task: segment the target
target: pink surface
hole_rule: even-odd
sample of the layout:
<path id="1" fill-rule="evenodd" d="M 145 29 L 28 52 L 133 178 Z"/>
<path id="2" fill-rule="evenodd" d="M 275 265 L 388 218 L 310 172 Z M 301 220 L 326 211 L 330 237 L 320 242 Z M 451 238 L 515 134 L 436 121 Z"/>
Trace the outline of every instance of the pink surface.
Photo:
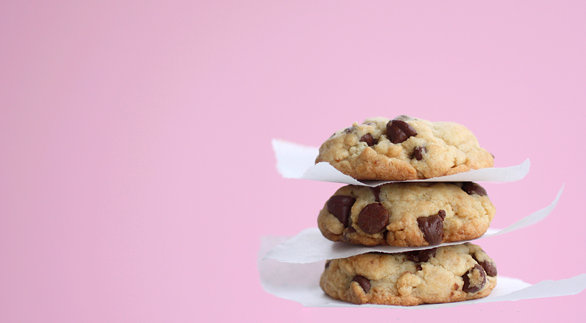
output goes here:
<path id="1" fill-rule="evenodd" d="M 316 224 L 317 212 L 338 184 L 283 179 L 277 174 L 270 139 L 276 137 L 317 146 L 334 131 L 371 116 L 415 115 L 430 120 L 456 121 L 468 126 L 496 157 L 496 166 L 510 166 L 530 158 L 533 166 L 527 178 L 517 183 L 485 185 L 497 209 L 494 226 L 503 227 L 540 208 L 550 203 L 563 182 L 567 185 L 556 211 L 542 223 L 515 233 L 486 240 L 482 245 L 497 262 L 501 274 L 534 283 L 547 279 L 562 279 L 586 272 L 583 200 L 586 86 L 586 5 L 580 1 L 407 2 L 403 1 L 339 2 L 258 1 L 238 2 L 191 1 L 175 2 L 57 2 L 3 1 L 0 5 L 0 322 L 157 322 L 240 321 L 320 322 L 338 319 L 384 321 L 427 320 L 451 322 L 458 318 L 473 318 L 476 323 L 505 320 L 577 322 L 585 312 L 586 292 L 575 296 L 419 311 L 403 310 L 310 308 L 266 294 L 260 285 L 256 257 L 262 235 L 291 235 Z"/>

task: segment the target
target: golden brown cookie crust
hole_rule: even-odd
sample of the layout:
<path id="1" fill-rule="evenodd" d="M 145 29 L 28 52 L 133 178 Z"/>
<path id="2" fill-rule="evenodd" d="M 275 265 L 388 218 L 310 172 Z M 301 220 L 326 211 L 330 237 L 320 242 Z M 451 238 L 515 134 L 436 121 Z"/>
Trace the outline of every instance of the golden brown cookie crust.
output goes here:
<path id="1" fill-rule="evenodd" d="M 459 124 L 451 122 L 435 122 L 404 116 L 400 116 L 394 119 L 406 122 L 418 133 L 399 143 L 392 143 L 387 134 L 387 125 L 392 120 L 380 117 L 366 119 L 362 124 L 354 123 L 351 127 L 337 131 L 334 135 L 321 145 L 318 156 L 315 162 L 327 162 L 343 173 L 360 180 L 400 180 L 425 179 L 454 174 L 482 168 L 493 167 L 494 162 L 493 157 L 489 152 L 479 146 L 477 139 L 467 128 Z M 362 137 L 372 135 L 373 144 L 369 145 Z M 415 150 L 420 150 L 418 155 Z"/>
<path id="2" fill-rule="evenodd" d="M 326 263 L 326 268 L 320 279 L 320 286 L 325 293 L 333 298 L 357 304 L 376 304 L 410 306 L 428 303 L 440 303 L 455 302 L 485 297 L 489 295 L 497 284 L 496 267 L 493 260 L 487 256 L 481 248 L 469 243 L 460 245 L 440 247 L 435 250 L 435 254 L 426 259 L 417 259 L 416 255 L 371 253 L 342 259 L 330 260 Z"/>
<path id="3" fill-rule="evenodd" d="M 326 202 L 318 217 L 318 226 L 324 237 L 332 241 L 342 241 L 350 243 L 370 246 L 379 245 L 387 245 L 405 247 L 425 246 L 448 242 L 454 242 L 475 239 L 483 235 L 487 230 L 495 214 L 495 207 L 479 185 L 474 183 L 395 183 L 382 185 L 374 189 L 369 187 L 349 185 L 338 189 L 333 196 L 346 196 L 356 199 L 349 207 L 349 213 L 346 225 L 341 221 L 339 217 L 331 213 L 328 205 L 333 198 Z M 380 204 L 388 211 L 388 224 L 381 228 L 380 232 L 369 233 L 364 230 L 359 220 L 364 208 L 371 204 Z M 423 232 L 418 219 L 434 216 L 438 222 L 437 216 L 443 209 L 445 216 L 441 223 L 441 232 L 443 236 L 437 238 L 441 240 L 430 243 L 430 237 Z M 469 189 L 470 186 L 476 188 L 479 192 Z"/>

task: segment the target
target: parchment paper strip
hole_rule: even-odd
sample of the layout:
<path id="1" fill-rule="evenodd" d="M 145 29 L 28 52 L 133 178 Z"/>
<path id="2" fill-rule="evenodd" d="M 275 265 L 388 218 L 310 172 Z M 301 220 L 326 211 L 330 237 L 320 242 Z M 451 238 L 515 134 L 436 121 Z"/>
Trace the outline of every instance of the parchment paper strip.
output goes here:
<path id="1" fill-rule="evenodd" d="M 277 160 L 277 171 L 285 178 L 302 179 L 368 186 L 372 187 L 387 183 L 391 183 L 393 181 L 359 181 L 340 172 L 328 163 L 323 163 L 314 164 L 316 158 L 318 154 L 318 148 L 306 146 L 278 139 L 273 139 L 272 144 Z M 491 168 L 481 169 L 463 173 L 423 180 L 412 180 L 408 182 L 462 182 L 466 181 L 485 182 L 510 182 L 517 181 L 523 178 L 528 174 L 530 166 L 530 162 L 528 159 L 516 166 L 500 168 Z"/>

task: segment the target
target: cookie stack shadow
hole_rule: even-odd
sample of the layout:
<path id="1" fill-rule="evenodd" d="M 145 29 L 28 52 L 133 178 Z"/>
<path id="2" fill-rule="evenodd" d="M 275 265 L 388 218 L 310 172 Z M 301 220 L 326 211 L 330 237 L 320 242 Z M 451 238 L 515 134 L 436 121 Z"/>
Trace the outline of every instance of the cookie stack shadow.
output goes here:
<path id="1" fill-rule="evenodd" d="M 497 283 L 496 263 L 478 246 L 464 241 L 478 238 L 486 232 L 495 214 L 495 209 L 484 187 L 472 182 L 404 182 L 408 180 L 428 179 L 493 166 L 493 156 L 478 145 L 476 138 L 468 129 L 456 123 L 442 122 L 435 123 L 406 116 L 400 116 L 394 119 L 372 118 L 337 132 L 322 145 L 316 162 L 327 162 L 343 173 L 359 180 L 395 181 L 376 186 L 348 185 L 340 188 L 328 199 L 318 217 L 318 226 L 325 239 L 358 247 L 382 245 L 411 248 L 409 252 L 395 253 L 382 252 L 359 254 L 348 258 L 327 260 L 319 285 L 327 295 L 346 302 L 409 306 L 430 303 L 454 302 L 480 298 L 489 295 Z M 449 242 L 458 244 L 444 245 Z"/>

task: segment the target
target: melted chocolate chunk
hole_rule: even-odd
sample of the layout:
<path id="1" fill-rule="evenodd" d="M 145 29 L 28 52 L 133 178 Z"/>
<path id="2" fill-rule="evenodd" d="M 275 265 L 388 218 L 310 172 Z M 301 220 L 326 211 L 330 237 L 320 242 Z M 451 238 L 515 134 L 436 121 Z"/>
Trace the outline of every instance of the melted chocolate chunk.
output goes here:
<path id="1" fill-rule="evenodd" d="M 381 186 L 376 186 L 378 187 L 372 187 L 371 189 L 374 196 L 376 202 L 380 202 L 380 192 Z"/>
<path id="2" fill-rule="evenodd" d="M 437 249 L 438 248 L 431 248 L 433 249 L 428 249 L 417 251 L 412 251 L 405 253 L 405 257 L 406 256 L 408 260 L 415 262 L 425 262 L 429 261 L 430 258 L 435 256 Z"/>
<path id="3" fill-rule="evenodd" d="M 417 218 L 418 225 L 420 229 L 424 235 L 424 239 L 431 245 L 437 245 L 441 243 L 443 238 L 443 221 L 446 215 L 444 210 L 440 210 L 437 215 L 432 215 L 427 217 L 423 217 Z"/>
<path id="4" fill-rule="evenodd" d="M 359 214 L 357 223 L 360 228 L 365 232 L 371 234 L 377 233 L 383 231 L 388 224 L 389 220 L 389 214 L 382 204 L 378 203 L 372 203 L 364 207 Z"/>
<path id="5" fill-rule="evenodd" d="M 328 200 L 327 205 L 328 211 L 332 214 L 346 227 L 348 226 L 348 217 L 349 219 L 351 209 L 356 199 L 352 197 L 348 196 L 337 195 L 332 197 Z"/>
<path id="6" fill-rule="evenodd" d="M 370 290 L 371 284 L 370 286 L 370 281 L 366 278 L 362 276 L 358 275 L 357 275 L 351 280 L 356 282 L 361 286 L 365 293 L 369 293 L 367 292 Z"/>
<path id="7" fill-rule="evenodd" d="M 327 269 L 330 265 L 331 260 L 327 260 L 325 264 L 325 268 Z"/>
<path id="8" fill-rule="evenodd" d="M 423 159 L 423 155 L 427 153 L 427 151 L 426 147 L 422 146 L 416 146 L 414 150 L 414 156 L 417 160 L 421 160 Z"/>
<path id="9" fill-rule="evenodd" d="M 378 141 L 375 139 L 373 137 L 370 133 L 363 135 L 360 140 L 360 142 L 366 142 L 368 146 L 372 146 L 376 144 L 377 144 Z"/>
<path id="10" fill-rule="evenodd" d="M 477 194 L 481 196 L 486 196 L 487 194 L 486 190 L 483 187 L 478 184 L 471 182 L 464 182 L 462 186 L 462 190 L 464 190 L 467 194 L 471 195 L 473 194 Z"/>
<path id="11" fill-rule="evenodd" d="M 491 262 L 487 260 L 488 261 L 484 261 L 480 262 L 479 263 L 485 271 L 487 275 L 493 277 L 497 276 L 497 269 L 495 265 Z"/>
<path id="12" fill-rule="evenodd" d="M 486 282 L 486 274 L 483 268 L 479 265 L 473 265 L 475 266 L 462 276 L 464 283 L 462 290 L 468 293 L 475 293 L 481 290 L 485 286 Z"/>
<path id="13" fill-rule="evenodd" d="M 410 125 L 406 122 L 401 120 L 392 120 L 387 123 L 387 136 L 391 142 L 396 144 L 401 143 L 408 139 L 408 138 L 412 136 L 416 136 L 417 134 L 416 130 Z"/>

